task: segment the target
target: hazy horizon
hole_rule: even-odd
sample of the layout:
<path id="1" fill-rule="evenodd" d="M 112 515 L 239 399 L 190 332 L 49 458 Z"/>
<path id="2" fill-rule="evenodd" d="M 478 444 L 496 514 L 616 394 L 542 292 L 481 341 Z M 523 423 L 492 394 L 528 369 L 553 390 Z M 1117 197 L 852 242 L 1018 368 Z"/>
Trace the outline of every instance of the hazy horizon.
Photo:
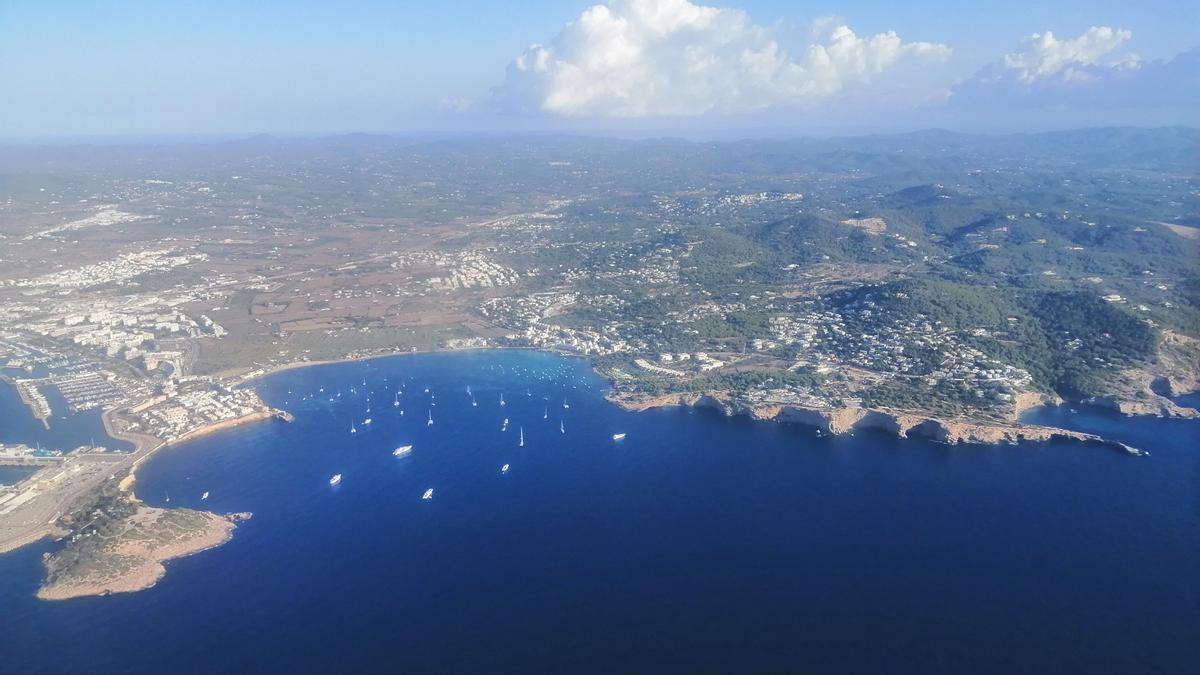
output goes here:
<path id="1" fill-rule="evenodd" d="M 971 133 L 1001 133 L 1115 126 L 1156 127 L 1194 124 L 1200 99 L 1200 9 L 1172 0 L 1134 6 L 1103 2 L 1023 3 L 1003 8 L 967 7 L 949 10 L 926 1 L 895 8 L 864 1 L 801 8 L 775 0 L 609 0 L 570 3 L 532 2 L 513 8 L 474 3 L 418 8 L 366 1 L 347 6 L 211 3 L 205 6 L 10 2 L 0 8 L 0 90 L 7 92 L 0 113 L 0 138 L 6 141 L 91 140 L 136 136 L 334 135 L 357 132 L 397 134 L 567 134 L 704 138 L 856 135 L 940 128 Z"/>

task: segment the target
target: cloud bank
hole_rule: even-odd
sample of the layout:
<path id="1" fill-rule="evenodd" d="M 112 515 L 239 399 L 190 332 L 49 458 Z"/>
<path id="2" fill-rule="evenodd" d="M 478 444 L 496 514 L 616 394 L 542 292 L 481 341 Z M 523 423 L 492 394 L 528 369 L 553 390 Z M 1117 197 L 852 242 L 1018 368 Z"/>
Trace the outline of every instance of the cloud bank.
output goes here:
<path id="1" fill-rule="evenodd" d="M 571 118 L 685 117 L 712 114 L 730 115 L 782 108 L 807 108 L 827 101 L 851 98 L 877 89 L 919 98 L 930 93 L 919 88 L 907 91 L 882 76 L 906 69 L 947 60 L 952 50 L 944 44 L 904 41 L 892 31 L 861 38 L 844 24 L 825 24 L 823 40 L 807 46 L 793 57 L 774 39 L 771 29 L 754 24 L 743 11 L 699 5 L 685 0 L 616 0 L 588 8 L 548 43 L 532 45 L 509 65 L 504 84 L 495 93 L 507 108 Z"/>
<path id="2" fill-rule="evenodd" d="M 1086 112 L 1128 110 L 1165 111 L 1200 105 L 1200 52 L 1193 50 L 1179 55 L 1169 61 L 1144 61 L 1134 54 L 1120 51 L 1123 44 L 1133 36 L 1129 30 L 1094 25 L 1075 38 L 1059 39 L 1049 31 L 1032 35 L 1021 43 L 1019 50 L 1009 54 L 953 87 L 949 106 L 955 110 L 1022 110 L 1037 109 Z"/>
<path id="3" fill-rule="evenodd" d="M 1033 35 L 1026 39 L 1020 51 L 1005 55 L 1002 62 L 1005 69 L 1011 72 L 1021 81 L 1034 82 L 1057 76 L 1067 80 L 1089 77 L 1083 68 L 1100 66 L 1118 47 L 1133 35 L 1129 30 L 1093 26 L 1079 36 L 1071 39 L 1058 40 L 1051 31 Z M 1135 55 L 1128 55 L 1107 67 L 1136 68 L 1139 61 Z"/>

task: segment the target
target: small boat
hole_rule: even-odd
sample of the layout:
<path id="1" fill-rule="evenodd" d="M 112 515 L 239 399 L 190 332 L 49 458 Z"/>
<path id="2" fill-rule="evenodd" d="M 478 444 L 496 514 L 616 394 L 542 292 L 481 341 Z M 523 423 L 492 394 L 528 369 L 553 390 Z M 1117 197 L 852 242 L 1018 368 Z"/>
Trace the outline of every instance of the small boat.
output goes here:
<path id="1" fill-rule="evenodd" d="M 431 488 L 426 490 L 422 496 L 422 500 L 432 500 L 434 490 Z"/>
<path id="2" fill-rule="evenodd" d="M 427 426 L 433 426 L 434 422 L 432 418 L 432 414 L 429 410 L 427 422 Z"/>
<path id="3" fill-rule="evenodd" d="M 571 407 L 570 406 L 566 399 L 564 399 L 562 405 L 563 409 L 568 409 Z"/>
<path id="4" fill-rule="evenodd" d="M 395 407 L 399 407 L 399 402 L 398 398 L 399 394 L 398 392 L 395 396 L 393 406 Z"/>
<path id="5" fill-rule="evenodd" d="M 502 423 L 502 431 L 506 431 L 508 426 L 509 422 L 508 418 L 505 418 Z"/>
<path id="6" fill-rule="evenodd" d="M 620 441 L 624 439 L 625 439 L 626 435 L 625 433 L 614 433 L 612 436 L 612 440 L 615 441 Z"/>
<path id="7" fill-rule="evenodd" d="M 500 395 L 500 400 L 499 402 L 500 406 L 506 406 L 506 402 L 505 402 L 503 394 Z"/>
<path id="8" fill-rule="evenodd" d="M 544 410 L 543 419 L 548 419 L 548 408 L 545 408 Z"/>
<path id="9" fill-rule="evenodd" d="M 523 447 L 524 445 L 523 426 L 522 426 L 519 431 L 520 434 L 519 439 L 519 447 Z"/>
<path id="10" fill-rule="evenodd" d="M 393 456 L 402 456 L 407 454 L 411 452 L 414 446 L 411 445 L 403 445 L 395 448 L 393 452 Z"/>
<path id="11" fill-rule="evenodd" d="M 342 480 L 342 474 L 335 474 L 330 478 L 329 483 L 332 487 L 333 486 L 339 485 Z"/>
<path id="12" fill-rule="evenodd" d="M 501 472 L 502 474 L 506 474 L 509 470 L 510 465 L 506 463 L 501 468 Z"/>
<path id="13" fill-rule="evenodd" d="M 351 434 L 353 434 L 357 433 L 357 430 L 354 424 L 352 423 L 350 431 Z"/>
<path id="14" fill-rule="evenodd" d="M 477 402 L 473 394 L 471 396 L 471 404 L 474 408 L 475 407 L 477 406 Z"/>
<path id="15" fill-rule="evenodd" d="M 201 496 L 201 500 L 207 500 L 207 497 L 208 499 L 210 493 L 206 490 Z"/>
<path id="16" fill-rule="evenodd" d="M 565 429 L 564 424 L 562 420 L 560 420 L 560 433 L 565 434 Z"/>
<path id="17" fill-rule="evenodd" d="M 365 418 L 363 422 L 364 426 L 369 426 L 372 422 L 372 418 L 368 417 L 366 418 Z"/>

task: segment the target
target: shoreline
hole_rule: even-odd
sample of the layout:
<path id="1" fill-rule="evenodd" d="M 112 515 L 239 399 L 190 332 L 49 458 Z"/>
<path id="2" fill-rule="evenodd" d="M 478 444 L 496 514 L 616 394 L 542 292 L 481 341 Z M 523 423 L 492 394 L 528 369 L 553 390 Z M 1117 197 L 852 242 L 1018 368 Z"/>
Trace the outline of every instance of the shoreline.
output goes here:
<path id="1" fill-rule="evenodd" d="M 857 430 L 879 430 L 901 439 L 923 438 L 948 445 L 1012 445 L 1024 442 L 1042 442 L 1059 439 L 1098 444 L 1136 456 L 1142 456 L 1148 453 L 1099 435 L 1055 427 L 1027 424 L 1016 421 L 1006 423 L 963 419 L 945 419 L 929 415 L 882 408 L 820 408 L 791 404 L 748 404 L 735 401 L 725 392 L 708 391 L 652 396 L 609 394 L 605 399 L 626 411 L 637 412 L 656 408 L 677 407 L 710 408 L 729 416 L 745 416 L 754 420 L 801 424 L 832 435 L 850 434 Z"/>
<path id="2" fill-rule="evenodd" d="M 523 351 L 588 360 L 593 372 L 609 385 L 604 400 L 624 410 L 636 412 L 654 408 L 680 406 L 715 409 L 723 414 L 746 416 L 754 420 L 807 425 L 834 435 L 869 429 L 880 430 L 900 438 L 922 438 L 951 445 L 1000 445 L 1065 439 L 1102 445 L 1134 455 L 1147 454 L 1101 436 L 1054 427 L 1024 424 L 1015 418 L 1025 410 L 1039 405 L 1063 403 L 1057 396 L 1027 392 L 1017 402 L 1012 422 L 964 419 L 945 419 L 922 413 L 876 408 L 815 408 L 792 404 L 750 404 L 737 401 L 728 391 L 684 392 L 659 395 L 617 393 L 612 380 L 596 369 L 593 361 L 584 355 L 521 347 L 475 347 L 362 355 L 321 361 L 296 361 L 246 373 L 240 379 L 239 385 L 270 375 L 311 366 L 330 365 L 395 357 L 443 353 L 495 351 Z M 50 600 L 142 590 L 154 586 L 166 573 L 164 562 L 222 545 L 230 540 L 240 514 L 224 515 L 193 509 L 165 509 L 145 506 L 135 494 L 136 474 L 140 464 L 166 446 L 183 444 L 223 430 L 273 418 L 292 420 L 289 412 L 270 408 L 200 427 L 170 442 L 143 433 L 117 430 L 114 420 L 118 410 L 107 410 L 101 416 L 107 435 L 134 444 L 127 470 L 117 486 L 137 506 L 138 512 L 195 512 L 213 520 L 223 532 L 219 538 L 210 536 L 197 542 L 174 542 L 142 553 L 141 560 L 129 578 L 118 576 L 97 584 L 71 584 L 69 588 L 39 590 L 38 598 Z M 22 547 L 51 535 L 61 536 L 66 533 L 49 523 L 38 536 L 31 535 L 6 550 Z"/>
<path id="3" fill-rule="evenodd" d="M 174 441 L 170 442 L 142 433 L 117 430 L 113 420 L 116 409 L 103 411 L 101 418 L 105 433 L 113 439 L 130 443 L 135 446 L 122 457 L 120 464 L 114 467 L 113 476 L 121 475 L 116 488 L 138 506 L 144 504 L 135 493 L 136 475 L 141 465 L 163 448 L 199 438 L 223 430 L 267 419 L 275 418 L 290 421 L 290 414 L 280 410 L 259 411 L 251 414 L 201 427 Z M 18 537 L 0 542 L 0 555 L 31 545 L 46 539 L 58 539 L 71 533 L 57 525 L 58 517 Z M 91 490 L 76 495 L 70 504 L 77 504 Z"/>
<path id="4" fill-rule="evenodd" d="M 782 408 L 789 408 L 817 415 L 850 415 L 859 410 L 896 418 L 949 426 L 952 430 L 963 426 L 988 430 L 978 441 L 951 432 L 949 443 L 970 443 L 1001 445 L 1027 440 L 1031 441 L 1048 440 L 1049 434 L 1116 447 L 1131 454 L 1143 454 L 1138 450 L 1099 436 L 1057 427 L 1025 424 L 1018 419 L 1027 410 L 1043 405 L 1061 405 L 1068 402 L 1056 395 L 1034 392 L 1024 392 L 1016 397 L 1011 421 L 1007 423 L 971 418 L 947 419 L 921 412 L 865 408 L 811 408 L 790 404 L 778 404 Z M 614 381 L 596 369 L 593 360 L 586 355 L 533 347 L 502 347 L 498 346 L 418 350 L 313 361 L 295 361 L 252 372 L 243 378 L 239 385 L 278 373 L 311 366 L 358 362 L 399 356 L 486 351 L 526 351 L 587 360 L 595 374 L 607 383 L 609 390 L 603 394 L 605 399 L 623 409 L 635 412 L 653 407 L 664 407 L 687 404 L 679 403 L 645 406 L 627 402 L 653 398 L 682 399 L 698 394 L 694 392 L 680 392 L 658 395 L 617 393 L 614 387 Z M 1156 414 L 1138 407 L 1117 405 L 1108 406 L 1088 402 L 1101 397 L 1090 397 L 1073 403 L 1104 408 L 1127 417 Z M 753 419 L 775 419 L 761 414 L 749 414 Z M 1186 412 L 1178 417 L 1197 418 L 1200 414 Z M 704 394 L 719 394 L 728 398 L 728 392 L 704 392 Z M 906 438 L 911 426 L 897 437 Z M 821 423 L 809 424 L 825 431 Z M 997 436 L 997 441 L 986 440 L 990 436 Z M 766 409 L 777 404 L 763 404 Z M 1184 393 L 1199 393 L 1198 389 Z M 836 434 L 846 431 L 829 431 Z"/>
<path id="5" fill-rule="evenodd" d="M 139 510 L 134 516 L 144 518 L 151 516 L 159 519 L 170 512 L 196 514 L 206 522 L 190 537 L 161 544 L 148 544 L 140 541 L 115 543 L 103 553 L 122 560 L 134 559 L 133 569 L 114 574 L 43 583 L 36 592 L 36 598 L 45 601 L 61 601 L 77 598 L 136 592 L 154 587 L 167 573 L 166 563 L 224 545 L 231 540 L 238 523 L 252 517 L 248 512 L 224 515 L 191 509 L 164 509 L 142 506 L 139 501 Z"/>

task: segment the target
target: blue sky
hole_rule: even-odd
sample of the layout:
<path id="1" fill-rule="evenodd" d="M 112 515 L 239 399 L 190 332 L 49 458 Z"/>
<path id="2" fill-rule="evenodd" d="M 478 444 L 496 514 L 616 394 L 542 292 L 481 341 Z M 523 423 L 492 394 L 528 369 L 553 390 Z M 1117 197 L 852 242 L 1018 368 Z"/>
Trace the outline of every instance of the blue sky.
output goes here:
<path id="1" fill-rule="evenodd" d="M 984 8 L 961 2 L 832 2 L 615 0 L 603 16 L 579 21 L 592 2 L 124 2 L 0 1 L 0 137 L 77 136 L 114 134 L 544 129 L 548 130 L 768 128 L 779 131 L 836 128 L 845 119 L 865 130 L 939 125 L 987 128 L 1000 99 L 1026 111 L 1043 103 L 1056 113 L 1048 125 L 1186 122 L 1186 97 L 1142 104 L 1129 92 L 1161 89 L 1161 78 L 1186 77 L 1192 67 L 1155 68 L 1200 43 L 1200 2 L 1012 2 Z M 832 47 L 835 42 L 847 51 L 832 65 L 811 57 L 812 45 Z M 1004 56 L 1024 53 L 1041 64 L 1032 68 L 1005 67 Z M 1052 30 L 1056 40 L 1038 49 L 1022 40 Z M 618 64 L 596 65 L 621 48 L 631 51 Z M 761 68 L 743 62 L 749 51 L 771 61 Z M 1017 126 L 1048 118 L 1026 113 Z M 897 41 L 871 39 L 894 31 Z"/>

